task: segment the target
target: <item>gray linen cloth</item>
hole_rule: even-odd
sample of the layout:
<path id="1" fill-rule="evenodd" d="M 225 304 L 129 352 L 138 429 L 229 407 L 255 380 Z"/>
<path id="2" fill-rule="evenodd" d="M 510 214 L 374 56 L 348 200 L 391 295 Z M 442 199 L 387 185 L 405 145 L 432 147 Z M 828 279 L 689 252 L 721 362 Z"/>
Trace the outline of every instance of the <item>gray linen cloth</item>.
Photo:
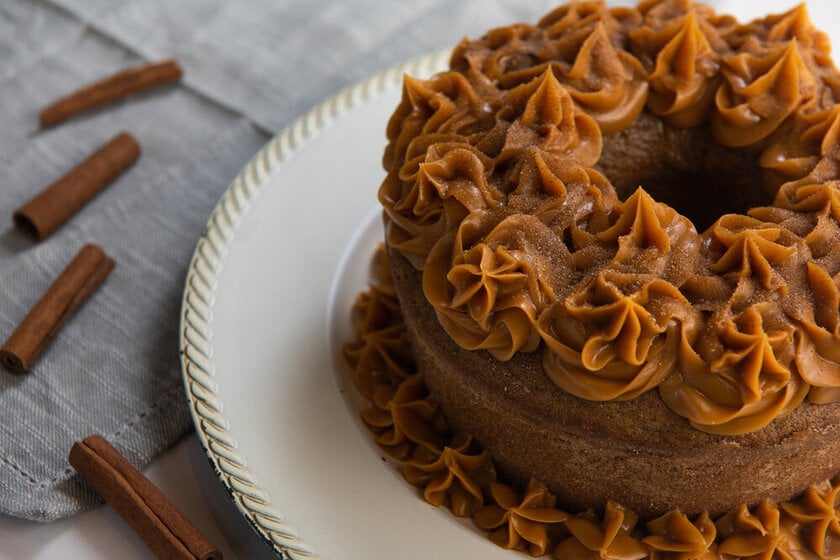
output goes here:
<path id="1" fill-rule="evenodd" d="M 96 432 L 106 437 L 135 464 L 143 466 L 190 430 L 191 420 L 182 384 L 178 353 L 178 325 L 183 282 L 194 246 L 214 205 L 236 173 L 272 134 L 327 95 L 387 66 L 454 44 L 462 37 L 517 20 L 534 21 L 551 7 L 551 2 L 455 0 L 372 1 L 236 0 L 0 0 L 0 339 L 4 340 L 83 244 L 99 243 L 118 264 L 106 282 L 62 331 L 31 373 L 16 377 L 0 369 L 0 513 L 43 522 L 68 516 L 96 503 L 95 493 L 75 475 L 65 459 L 73 442 Z M 131 169 L 47 240 L 35 244 L 13 229 L 10 213 L 122 129 L 133 133 L 142 145 L 143 155 Z M 45 104 L 85 84 L 123 68 L 174 55 L 186 71 L 182 82 L 144 93 L 44 131 L 37 130 L 37 111 Z"/>
<path id="2" fill-rule="evenodd" d="M 0 0 L 0 340 L 4 340 L 81 246 L 88 242 L 99 243 L 118 265 L 102 287 L 63 330 L 31 374 L 17 377 L 0 370 L 0 513 L 43 522 L 68 516 L 96 503 L 96 494 L 76 477 L 65 459 L 73 442 L 96 432 L 106 437 L 134 463 L 143 466 L 192 428 L 182 384 L 178 354 L 178 327 L 182 285 L 194 246 L 214 205 L 238 171 L 270 136 L 324 97 L 385 67 L 452 45 L 465 36 L 477 36 L 492 27 L 516 21 L 535 21 L 561 0 L 411 0 Z M 35 245 L 12 229 L 11 212 L 122 129 L 136 135 L 144 153 L 131 169 L 48 240 Z M 186 71 L 182 82 L 147 92 L 45 131 L 37 131 L 37 112 L 43 105 L 83 85 L 123 68 L 175 56 Z M 750 15 L 793 8 L 797 0 L 768 0 L 758 4 L 721 0 L 706 2 L 721 10 Z M 833 0 L 810 0 L 811 7 L 821 6 L 816 23 L 836 38 L 840 20 Z"/>

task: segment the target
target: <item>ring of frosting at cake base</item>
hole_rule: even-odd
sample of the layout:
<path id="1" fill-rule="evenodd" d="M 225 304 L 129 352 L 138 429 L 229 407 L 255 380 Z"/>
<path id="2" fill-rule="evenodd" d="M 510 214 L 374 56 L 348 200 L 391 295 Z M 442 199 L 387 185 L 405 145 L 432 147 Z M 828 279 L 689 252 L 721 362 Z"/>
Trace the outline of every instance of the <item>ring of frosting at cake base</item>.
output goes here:
<path id="1" fill-rule="evenodd" d="M 506 475 L 522 484 L 536 476 L 565 503 L 588 508 L 613 499 L 647 516 L 675 506 L 688 513 L 719 512 L 766 497 L 781 501 L 840 471 L 840 252 L 835 249 L 840 236 L 840 77 L 829 57 L 827 38 L 811 24 L 803 6 L 744 24 L 689 0 L 645 0 L 634 8 L 609 8 L 602 2 L 576 3 L 556 9 L 534 25 L 520 24 L 494 29 L 479 39 L 463 41 L 453 52 L 450 69 L 427 80 L 406 79 L 402 100 L 387 125 L 386 176 L 379 191 L 396 288 L 405 311 L 412 353 L 449 422 L 484 444 Z"/>

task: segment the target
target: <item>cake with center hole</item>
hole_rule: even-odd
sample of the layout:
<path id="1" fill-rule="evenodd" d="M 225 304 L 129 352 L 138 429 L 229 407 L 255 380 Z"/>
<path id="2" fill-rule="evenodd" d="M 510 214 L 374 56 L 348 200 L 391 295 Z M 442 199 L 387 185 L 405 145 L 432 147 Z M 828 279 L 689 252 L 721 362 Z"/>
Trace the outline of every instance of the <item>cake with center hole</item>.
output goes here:
<path id="1" fill-rule="evenodd" d="M 742 504 L 786 500 L 840 471 L 840 151 L 840 78 L 831 60 L 827 36 L 814 28 L 804 6 L 744 23 L 687 0 L 648 0 L 633 8 L 612 8 L 599 1 L 560 6 L 536 23 L 500 27 L 454 48 L 449 69 L 423 80 L 406 76 L 402 100 L 388 123 L 384 165 L 387 175 L 380 188 L 390 268 L 406 324 L 411 355 L 451 428 L 470 435 L 490 453 L 499 472 L 521 489 L 533 478 L 542 482 L 564 508 L 600 510 L 612 500 L 650 519 L 676 507 L 687 515 L 720 515 Z"/>

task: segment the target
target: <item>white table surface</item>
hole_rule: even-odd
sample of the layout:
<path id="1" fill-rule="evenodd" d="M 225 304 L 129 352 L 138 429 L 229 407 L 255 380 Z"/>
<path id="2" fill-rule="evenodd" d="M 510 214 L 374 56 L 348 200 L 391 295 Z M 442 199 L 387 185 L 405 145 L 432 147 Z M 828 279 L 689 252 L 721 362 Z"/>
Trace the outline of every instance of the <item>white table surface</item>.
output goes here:
<path id="1" fill-rule="evenodd" d="M 237 510 L 208 464 L 204 451 L 195 435 L 192 434 L 155 460 L 145 473 L 205 534 L 222 552 L 226 560 L 268 560 L 277 558 L 257 536 Z M 0 560 L 74 560 L 78 559 L 97 560 L 152 560 L 156 558 L 123 520 L 108 506 L 102 505 L 73 517 L 47 524 L 24 521 L 6 516 L 0 516 Z"/>

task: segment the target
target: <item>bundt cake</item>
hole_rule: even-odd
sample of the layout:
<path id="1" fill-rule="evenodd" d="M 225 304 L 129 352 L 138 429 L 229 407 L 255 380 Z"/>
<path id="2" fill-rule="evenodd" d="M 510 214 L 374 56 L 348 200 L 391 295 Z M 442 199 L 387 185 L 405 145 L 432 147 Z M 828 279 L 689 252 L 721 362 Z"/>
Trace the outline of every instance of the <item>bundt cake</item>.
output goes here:
<path id="1" fill-rule="evenodd" d="M 492 457 L 492 482 L 482 483 L 486 462 L 475 462 L 476 479 L 460 483 L 459 507 L 489 527 L 487 508 L 518 501 L 505 492 L 534 497 L 540 509 L 596 513 L 605 519 L 639 514 L 655 537 L 679 515 L 713 546 L 744 517 L 772 518 L 790 539 L 804 521 L 791 516 L 805 490 L 830 495 L 825 528 L 809 549 L 821 557 L 840 552 L 836 489 L 828 480 L 840 472 L 840 152 L 840 76 L 831 61 L 828 38 L 811 24 L 804 6 L 744 24 L 689 0 L 644 0 L 634 8 L 609 8 L 602 2 L 578 2 L 559 7 L 534 24 L 514 24 L 456 46 L 449 69 L 425 80 L 405 77 L 402 100 L 388 124 L 381 190 L 390 283 L 380 281 L 378 309 L 371 320 L 371 297 L 366 298 L 367 323 L 391 327 L 390 347 L 361 367 L 359 344 L 347 351 L 373 407 L 366 417 L 382 444 L 407 463 L 406 479 L 420 481 L 426 453 L 441 462 L 442 450 L 475 449 Z M 398 430 L 394 414 L 406 417 Z"/>

